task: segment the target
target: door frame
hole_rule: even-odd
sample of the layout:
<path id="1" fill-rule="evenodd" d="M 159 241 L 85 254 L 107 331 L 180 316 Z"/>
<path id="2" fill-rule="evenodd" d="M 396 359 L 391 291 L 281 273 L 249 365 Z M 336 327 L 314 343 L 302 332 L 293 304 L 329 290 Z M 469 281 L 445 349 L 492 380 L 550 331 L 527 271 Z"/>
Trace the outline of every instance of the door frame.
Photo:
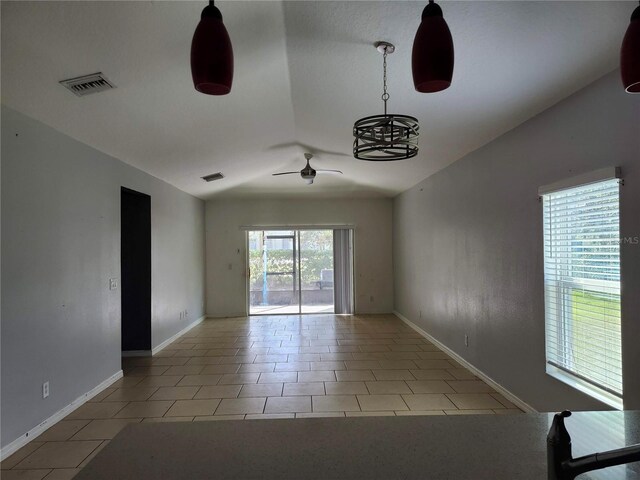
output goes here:
<path id="1" fill-rule="evenodd" d="M 335 315 L 335 291 L 334 294 L 333 313 L 319 312 L 302 312 L 302 302 L 301 279 L 300 269 L 301 265 L 300 254 L 297 255 L 297 275 L 294 273 L 298 280 L 298 313 L 257 313 L 251 314 L 250 295 L 251 297 L 250 272 L 250 260 L 249 233 L 253 231 L 294 231 L 294 262 L 296 261 L 295 254 L 297 248 L 299 250 L 300 243 L 299 232 L 302 230 L 329 230 L 332 232 L 336 229 L 349 229 L 353 230 L 355 235 L 355 228 L 351 225 L 315 225 L 293 226 L 284 226 L 244 226 L 240 227 L 245 231 L 245 302 L 246 316 L 270 316 L 279 315 L 283 316 L 292 315 L 317 315 L 328 314 Z M 353 274 L 352 284 L 352 288 L 355 289 L 355 271 L 352 270 Z M 354 297 L 354 309 L 355 307 L 355 295 Z"/>

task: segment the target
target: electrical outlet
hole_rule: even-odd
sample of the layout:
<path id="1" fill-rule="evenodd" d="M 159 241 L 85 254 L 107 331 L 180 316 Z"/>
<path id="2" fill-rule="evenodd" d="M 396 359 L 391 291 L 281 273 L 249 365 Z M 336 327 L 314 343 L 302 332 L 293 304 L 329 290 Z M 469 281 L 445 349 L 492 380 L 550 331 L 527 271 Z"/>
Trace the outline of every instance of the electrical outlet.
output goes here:
<path id="1" fill-rule="evenodd" d="M 109 289 L 112 290 L 117 290 L 118 286 L 118 279 L 116 278 L 110 278 L 109 281 Z"/>
<path id="2" fill-rule="evenodd" d="M 469 346 L 469 338 L 468 334 L 465 334 L 464 340 L 466 348 L 467 347 Z"/>
<path id="3" fill-rule="evenodd" d="M 48 397 L 49 395 L 49 382 L 47 381 L 48 382 L 44 382 L 42 386 L 42 397 L 43 399 Z"/>

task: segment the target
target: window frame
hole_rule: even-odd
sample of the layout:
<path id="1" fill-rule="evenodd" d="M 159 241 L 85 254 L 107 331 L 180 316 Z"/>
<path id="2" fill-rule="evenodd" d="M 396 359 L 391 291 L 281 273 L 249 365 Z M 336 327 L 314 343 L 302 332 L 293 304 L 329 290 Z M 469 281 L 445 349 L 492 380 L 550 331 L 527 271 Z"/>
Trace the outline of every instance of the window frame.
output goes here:
<path id="1" fill-rule="evenodd" d="M 548 342 L 549 336 L 547 311 L 548 307 L 546 254 L 543 250 L 544 304 L 545 354 L 545 368 L 548 375 L 591 397 L 619 410 L 623 410 L 623 392 L 619 395 L 595 384 L 595 380 L 584 377 L 561 366 L 550 360 L 548 352 Z M 623 185 L 620 167 L 608 167 L 573 177 L 539 188 L 538 193 L 541 206 L 543 233 L 542 247 L 545 248 L 546 237 L 545 228 L 546 230 L 543 196 L 570 189 L 587 186 L 594 183 L 617 179 L 620 185 Z M 618 191 L 618 221 L 620 217 L 620 204 L 621 198 L 620 191 Z M 622 280 L 621 272 L 619 282 L 621 287 Z M 621 356 L 621 365 L 624 360 Z M 619 257 L 618 262 L 622 262 Z"/>

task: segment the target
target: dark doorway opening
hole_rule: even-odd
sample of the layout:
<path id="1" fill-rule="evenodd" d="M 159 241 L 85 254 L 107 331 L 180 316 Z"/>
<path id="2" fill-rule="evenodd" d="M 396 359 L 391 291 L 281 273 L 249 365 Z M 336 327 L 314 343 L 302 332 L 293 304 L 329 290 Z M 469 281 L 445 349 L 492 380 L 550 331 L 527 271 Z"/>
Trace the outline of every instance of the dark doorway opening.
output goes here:
<path id="1" fill-rule="evenodd" d="M 121 328 L 122 352 L 151 351 L 151 196 L 121 187 L 121 313 L 122 317 Z"/>

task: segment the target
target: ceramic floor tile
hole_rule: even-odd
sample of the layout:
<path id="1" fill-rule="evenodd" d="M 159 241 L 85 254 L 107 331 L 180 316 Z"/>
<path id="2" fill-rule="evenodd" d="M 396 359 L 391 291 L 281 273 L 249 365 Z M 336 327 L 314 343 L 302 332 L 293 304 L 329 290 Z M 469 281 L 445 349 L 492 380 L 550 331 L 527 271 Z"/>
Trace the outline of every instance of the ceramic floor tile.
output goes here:
<path id="1" fill-rule="evenodd" d="M 314 382 L 312 383 L 288 383 L 284 384 L 284 388 L 283 395 L 286 396 L 325 395 L 324 383 L 320 382 Z"/>
<path id="2" fill-rule="evenodd" d="M 517 406 L 502 395 L 499 393 L 494 393 L 496 392 L 492 393 L 491 392 L 491 396 L 495 398 L 497 400 L 504 406 L 508 409 L 515 409 L 520 410 Z"/>
<path id="3" fill-rule="evenodd" d="M 410 410 L 439 410 L 454 409 L 455 405 L 443 394 L 417 394 L 413 395 L 402 395 Z"/>
<path id="4" fill-rule="evenodd" d="M 439 360 L 415 360 L 414 362 L 419 369 L 444 369 L 453 368 L 451 364 L 446 360 Z"/>
<path id="5" fill-rule="evenodd" d="M 15 466 L 16 469 L 76 468 L 102 443 L 99 441 L 67 441 L 65 442 L 47 442 Z"/>
<path id="6" fill-rule="evenodd" d="M 415 378 L 413 374 L 408 370 L 395 369 L 391 370 L 373 370 L 373 374 L 377 381 L 388 381 L 397 380 L 395 381 L 404 380 L 414 380 Z"/>
<path id="7" fill-rule="evenodd" d="M 222 377 L 222 374 L 213 375 L 213 374 L 204 375 L 200 374 L 198 375 L 185 375 L 180 381 L 177 385 L 178 387 L 187 386 L 216 385 Z"/>
<path id="8" fill-rule="evenodd" d="M 431 369 L 427 370 L 410 370 L 410 373 L 418 380 L 454 380 L 455 378 L 449 371 L 441 369 Z"/>
<path id="9" fill-rule="evenodd" d="M 233 374 L 237 373 L 242 364 L 221 364 L 219 365 L 209 365 L 205 366 L 203 370 L 199 373 L 208 375 L 211 374 Z"/>
<path id="10" fill-rule="evenodd" d="M 102 403 L 86 403 L 70 414 L 64 419 L 88 419 L 111 418 L 115 416 L 127 403 L 125 402 L 104 402 Z"/>
<path id="11" fill-rule="evenodd" d="M 298 412 L 303 413 L 308 413 L 312 411 L 311 406 L 311 396 L 292 396 L 288 397 L 284 396 L 282 397 L 271 397 L 267 398 L 266 407 L 265 405 L 264 413 L 270 414 L 275 413 L 294 413 Z"/>
<path id="12" fill-rule="evenodd" d="M 135 418 L 133 419 L 99 419 L 93 420 L 81 430 L 72 437 L 72 440 L 104 440 L 111 439 L 121 430 L 130 423 L 139 423 L 143 418 Z"/>
<path id="13" fill-rule="evenodd" d="M 272 414 L 248 414 L 245 416 L 245 420 L 256 420 L 277 419 L 284 419 L 295 418 L 295 413 L 274 413 Z"/>
<path id="14" fill-rule="evenodd" d="M 296 413 L 294 418 L 318 418 L 339 417 L 345 417 L 345 412 L 312 412 L 310 413 Z"/>
<path id="15" fill-rule="evenodd" d="M 216 386 L 203 386 L 197 393 L 194 398 L 195 399 L 236 398 L 238 395 L 243 385 L 218 385 Z"/>
<path id="16" fill-rule="evenodd" d="M 358 395 L 357 398 L 362 411 L 384 411 L 407 410 L 409 409 L 400 395 Z"/>
<path id="17" fill-rule="evenodd" d="M 196 416 L 213 415 L 222 400 L 219 399 L 201 399 L 197 400 L 177 400 L 166 413 L 164 417 L 183 417 Z"/>
<path id="18" fill-rule="evenodd" d="M 226 415 L 249 414 L 263 413 L 266 401 L 266 397 L 258 397 L 256 398 L 223 399 L 215 413 L 215 415 Z"/>
<path id="19" fill-rule="evenodd" d="M 78 468 L 82 468 L 87 465 L 87 463 L 91 461 L 110 441 L 111 440 L 103 440 L 98 446 L 98 447 L 93 450 L 93 452 L 86 457 L 78 467 Z"/>
<path id="20" fill-rule="evenodd" d="M 366 382 L 367 388 L 370 394 L 374 395 L 379 394 L 409 394 L 413 393 L 407 384 L 403 381 L 379 381 L 375 382 Z"/>
<path id="21" fill-rule="evenodd" d="M 115 401 L 119 402 L 126 401 L 140 401 L 148 399 L 157 389 L 157 387 L 141 387 L 138 386 L 134 387 L 126 387 L 117 389 L 103 400 L 103 402 L 111 402 Z"/>
<path id="22" fill-rule="evenodd" d="M 347 370 L 343 361 L 322 361 L 320 362 L 311 362 L 310 365 L 312 371 L 326 371 Z"/>
<path id="23" fill-rule="evenodd" d="M 453 388 L 456 393 L 491 393 L 495 390 L 487 384 L 479 380 L 460 380 L 458 381 L 448 381 L 447 383 Z"/>
<path id="24" fill-rule="evenodd" d="M 366 412 L 345 412 L 346 416 L 349 417 L 360 417 L 381 416 L 395 416 L 395 412 L 393 411 L 368 411 Z"/>
<path id="25" fill-rule="evenodd" d="M 1 480 L 42 480 L 46 476 L 53 470 L 49 469 L 39 469 L 35 470 L 3 470 L 0 476 Z"/>
<path id="26" fill-rule="evenodd" d="M 364 382 L 325 382 L 325 390 L 327 395 L 345 395 L 368 394 L 369 392 Z"/>
<path id="27" fill-rule="evenodd" d="M 178 422 L 189 422 L 193 421 L 194 417 L 188 416 L 190 417 L 151 417 L 143 419 L 142 423 L 157 423 Z"/>
<path id="28" fill-rule="evenodd" d="M 100 392 L 91 398 L 86 401 L 91 402 L 99 402 L 106 398 L 110 395 L 117 390 L 117 388 L 111 387 L 109 387 Z"/>
<path id="29" fill-rule="evenodd" d="M 465 369 L 459 369 L 451 368 L 447 370 L 455 379 L 462 380 L 474 380 L 478 378 L 469 371 Z"/>
<path id="30" fill-rule="evenodd" d="M 243 413 L 238 415 L 229 415 L 207 416 L 198 416 L 194 417 L 193 422 L 207 421 L 211 421 L 232 420 L 242 420 L 246 417 Z"/>
<path id="31" fill-rule="evenodd" d="M 241 390 L 238 397 L 273 397 L 282 395 L 283 387 L 283 383 L 268 383 L 264 384 L 251 384 L 243 385 Z"/>
<path id="32" fill-rule="evenodd" d="M 262 384 L 265 383 L 292 383 L 298 381 L 298 372 L 276 372 L 274 373 L 261 373 L 259 378 L 258 383 Z M 306 372 L 300 372 L 303 373 L 308 373 Z"/>
<path id="33" fill-rule="evenodd" d="M 167 369 L 164 373 L 164 375 L 173 375 L 171 376 L 180 375 L 193 375 L 200 374 L 205 367 L 204 365 L 185 365 L 181 366 L 172 366 Z"/>
<path id="34" fill-rule="evenodd" d="M 485 409 L 471 409 L 469 410 L 445 410 L 446 415 L 491 415 L 495 414 L 495 410 Z"/>
<path id="35" fill-rule="evenodd" d="M 359 361 L 356 360 L 352 361 L 345 361 L 346 368 L 349 370 L 369 370 L 380 369 L 379 361 L 375 360 L 367 360 Z"/>
<path id="36" fill-rule="evenodd" d="M 339 371 L 335 372 L 337 381 L 340 382 L 363 381 L 375 381 L 376 379 L 372 372 L 367 370 L 355 370 L 351 371 Z"/>
<path id="37" fill-rule="evenodd" d="M 331 382 L 336 381 L 335 371 L 310 371 L 306 372 L 298 372 L 298 382 L 302 383 L 319 382 L 323 382 L 327 381 Z"/>
<path id="38" fill-rule="evenodd" d="M 192 399 L 198 391 L 200 387 L 196 386 L 178 386 L 174 387 L 161 387 L 148 399 L 154 401 L 159 400 L 179 400 Z"/>
<path id="39" fill-rule="evenodd" d="M 174 386 L 184 377 L 181 375 L 163 375 L 161 376 L 152 376 L 143 378 L 135 387 L 155 387 Z"/>
<path id="40" fill-rule="evenodd" d="M 418 394 L 448 393 L 455 393 L 452 387 L 446 382 L 442 380 L 418 380 L 416 381 L 408 381 L 406 382 L 409 387 L 413 393 Z"/>
<path id="41" fill-rule="evenodd" d="M 477 394 L 448 394 L 449 399 L 455 404 L 458 409 L 473 409 L 477 410 L 482 409 L 500 409 L 505 407 L 501 403 L 489 394 L 483 393 Z"/>
<path id="42" fill-rule="evenodd" d="M 0 463 L 1 470 L 9 469 L 12 468 L 25 458 L 43 445 L 44 445 L 44 442 L 36 441 L 32 441 L 23 447 L 19 449 Z"/>
<path id="43" fill-rule="evenodd" d="M 426 415 L 430 416 L 437 415 L 446 415 L 443 410 L 426 410 L 422 411 L 418 410 L 412 410 L 408 411 L 396 411 L 396 416 L 422 416 Z"/>
<path id="44" fill-rule="evenodd" d="M 288 354 L 269 354 L 267 355 L 256 355 L 254 362 L 255 364 L 262 363 L 270 363 L 274 364 L 276 363 L 287 362 L 288 358 Z"/>
<path id="45" fill-rule="evenodd" d="M 130 418 L 153 417 L 162 417 L 171 406 L 174 401 L 146 401 L 144 402 L 131 402 L 116 415 L 116 418 Z"/>
<path id="46" fill-rule="evenodd" d="M 38 442 L 59 441 L 64 441 L 70 439 L 75 434 L 88 424 L 91 420 L 62 420 L 48 429 L 41 435 L 37 437 Z"/>
<path id="47" fill-rule="evenodd" d="M 257 373 L 245 373 L 243 374 L 224 374 L 222 378 L 218 382 L 219 385 L 232 384 L 246 384 L 257 383 L 258 379 L 261 374 Z"/>
<path id="48" fill-rule="evenodd" d="M 252 364 L 242 364 L 238 372 L 241 373 L 246 373 L 255 372 L 259 373 L 266 372 L 273 372 L 275 367 L 275 363 L 254 363 Z"/>
<path id="49" fill-rule="evenodd" d="M 45 480 L 70 480 L 76 475 L 80 472 L 80 469 L 53 469 L 45 478 Z"/>
<path id="50" fill-rule="evenodd" d="M 310 371 L 310 362 L 289 362 L 287 363 L 276 363 L 275 368 L 275 372 L 291 372 Z"/>
<path id="51" fill-rule="evenodd" d="M 314 412 L 333 412 L 360 411 L 360 407 L 355 395 L 333 395 L 329 396 L 312 396 L 312 407 Z"/>
<path id="52" fill-rule="evenodd" d="M 134 368 L 124 370 L 124 376 L 148 376 L 161 375 L 167 371 L 171 367 L 165 366 L 143 366 L 141 367 L 132 367 Z"/>
<path id="53" fill-rule="evenodd" d="M 411 360 L 379 360 L 381 370 L 408 370 L 416 368 L 416 364 Z"/>

